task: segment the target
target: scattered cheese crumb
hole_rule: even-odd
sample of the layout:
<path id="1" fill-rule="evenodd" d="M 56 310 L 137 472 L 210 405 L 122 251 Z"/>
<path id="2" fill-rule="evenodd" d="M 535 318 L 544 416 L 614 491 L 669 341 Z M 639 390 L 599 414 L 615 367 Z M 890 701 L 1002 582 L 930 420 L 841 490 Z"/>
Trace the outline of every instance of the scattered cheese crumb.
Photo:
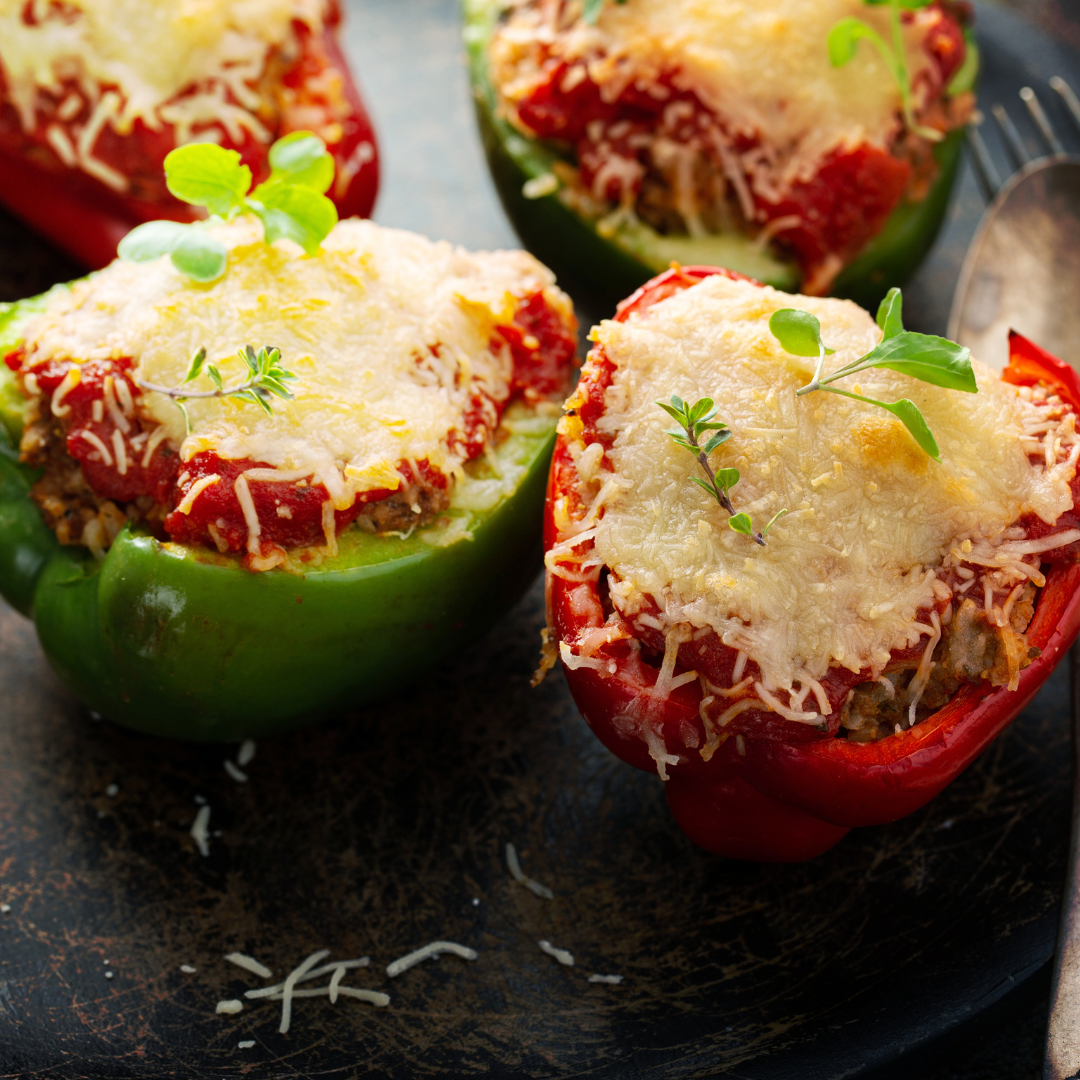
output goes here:
<path id="1" fill-rule="evenodd" d="M 114 976 L 114 972 L 110 970 L 105 972 L 105 978 L 111 980 Z"/>
<path id="2" fill-rule="evenodd" d="M 547 899 L 554 899 L 554 894 L 548 887 L 525 875 L 520 865 L 519 859 L 514 844 L 507 842 L 505 849 L 506 863 L 512 877 L 519 883 L 523 885 L 539 897 Z"/>
<path id="3" fill-rule="evenodd" d="M 193 966 L 186 964 L 182 964 L 184 965 L 180 965 L 180 972 L 187 974 L 195 974 L 197 969 Z"/>
<path id="4" fill-rule="evenodd" d="M 203 796 L 198 794 L 194 796 L 194 801 L 197 805 L 201 806 L 207 804 L 207 799 Z"/>
<path id="5" fill-rule="evenodd" d="M 211 810 L 208 805 L 202 805 L 190 830 L 190 834 L 196 844 L 201 856 L 205 857 L 209 856 L 209 851 L 207 827 L 209 822 Z"/>
<path id="6" fill-rule="evenodd" d="M 393 978 L 426 959 L 438 956 L 446 951 L 467 960 L 474 960 L 478 959 L 478 953 L 471 948 L 455 943 L 441 940 L 433 942 L 410 953 L 387 965 L 386 972 L 389 977 Z"/>
<path id="7" fill-rule="evenodd" d="M 115 783 L 111 783 L 106 788 L 105 792 L 108 797 L 113 798 L 119 794 L 119 786 Z"/>
<path id="8" fill-rule="evenodd" d="M 291 1020 L 292 999 L 295 993 L 293 988 L 298 980 L 321 960 L 330 954 L 328 949 L 323 949 L 311 954 L 297 967 L 289 974 L 284 983 L 280 997 L 282 1004 L 282 1011 L 279 1032 L 284 1035 L 289 1031 Z"/>
<path id="9" fill-rule="evenodd" d="M 337 977 L 339 972 L 343 975 L 345 971 L 369 966 L 370 958 L 365 956 L 355 960 L 341 961 L 332 962 L 308 971 L 296 980 L 297 984 L 317 978 L 329 973 Z M 267 998 L 280 993 L 284 991 L 284 982 L 272 986 L 246 991 L 245 997 L 251 999 Z"/>
<path id="10" fill-rule="evenodd" d="M 250 1049 L 256 1045 L 256 1040 L 243 1040 L 238 1042 L 237 1046 L 241 1049 Z"/>
<path id="11" fill-rule="evenodd" d="M 244 772 L 235 764 L 230 760 L 226 759 L 223 763 L 226 772 L 232 779 L 239 783 L 246 783 L 248 780 L 248 775 Z"/>
<path id="12" fill-rule="evenodd" d="M 9 914 L 11 911 L 11 904 L 5 903 L 0 906 L 0 914 Z"/>
<path id="13" fill-rule="evenodd" d="M 555 947 L 548 941 L 542 940 L 537 943 L 542 951 L 553 957 L 561 964 L 567 966 L 574 966 L 574 959 L 572 954 L 567 950 Z"/>
<path id="14" fill-rule="evenodd" d="M 247 739 L 241 745 L 237 757 L 237 764 L 242 767 L 246 767 L 254 759 L 256 751 L 256 744 L 252 739 Z"/>
<path id="15" fill-rule="evenodd" d="M 600 983 L 614 985 L 620 984 L 623 980 L 623 975 L 613 975 L 593 974 L 588 977 L 588 983 Z"/>
<path id="16" fill-rule="evenodd" d="M 273 971 L 250 956 L 239 952 L 233 952 L 225 956 L 226 961 L 234 965 L 250 972 L 264 979 L 269 978 L 273 975 Z"/>
<path id="17" fill-rule="evenodd" d="M 237 999 L 218 1001 L 216 1008 L 216 1014 L 223 1014 L 234 1015 L 240 1013 L 243 1009 L 243 1003 Z"/>

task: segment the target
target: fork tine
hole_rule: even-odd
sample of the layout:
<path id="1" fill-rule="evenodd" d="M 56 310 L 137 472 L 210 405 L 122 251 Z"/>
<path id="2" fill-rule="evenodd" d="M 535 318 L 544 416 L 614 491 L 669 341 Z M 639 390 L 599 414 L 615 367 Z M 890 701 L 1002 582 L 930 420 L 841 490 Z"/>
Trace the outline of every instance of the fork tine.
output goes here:
<path id="1" fill-rule="evenodd" d="M 1059 76 L 1054 76 L 1049 80 L 1049 84 L 1062 98 L 1072 118 L 1078 127 L 1080 127 L 1080 100 L 1067 82 Z"/>
<path id="2" fill-rule="evenodd" d="M 994 165 L 979 126 L 984 120 L 983 114 L 977 112 L 966 130 L 975 175 L 985 200 L 990 203 L 1001 186 L 1000 177 Z"/>
<path id="3" fill-rule="evenodd" d="M 1032 88 L 1024 86 L 1019 92 L 1020 96 L 1027 108 L 1052 154 L 1064 154 L 1064 148 L 1053 129 L 1040 101 Z"/>
<path id="4" fill-rule="evenodd" d="M 1019 169 L 1029 163 L 1031 158 L 1016 127 L 1008 113 L 1001 104 L 994 104 L 991 110 L 1002 134 L 1006 150 L 1013 164 L 1014 168 Z"/>

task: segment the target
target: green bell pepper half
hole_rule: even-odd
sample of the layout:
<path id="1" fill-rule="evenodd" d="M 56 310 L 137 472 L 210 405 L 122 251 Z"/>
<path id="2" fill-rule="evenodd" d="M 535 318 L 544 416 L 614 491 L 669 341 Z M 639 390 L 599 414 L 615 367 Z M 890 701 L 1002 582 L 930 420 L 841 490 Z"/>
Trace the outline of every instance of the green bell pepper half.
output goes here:
<path id="1" fill-rule="evenodd" d="M 212 742 L 256 738 L 292 728 L 346 705 L 355 707 L 412 684 L 453 652 L 467 650 L 512 605 L 539 571 L 541 512 L 556 420 L 513 404 L 504 416 L 505 440 L 493 451 L 494 463 L 471 462 L 446 514 L 406 538 L 371 536 L 354 527 L 339 534 L 337 557 L 315 558 L 306 573 L 246 571 L 239 556 L 157 540 L 143 529 L 126 526 L 100 562 L 81 546 L 60 546 L 28 494 L 37 474 L 18 462 L 17 447 L 22 425 L 22 399 L 7 368 L 0 364 L 0 593 L 14 608 L 33 618 L 44 653 L 69 689 L 94 711 L 131 728 L 163 736 Z M 44 304 L 40 298 L 0 308 L 0 356 L 18 344 L 21 324 Z"/>
<path id="2" fill-rule="evenodd" d="M 672 264 L 722 266 L 783 290 L 798 292 L 802 275 L 794 262 L 782 260 L 744 235 L 726 234 L 700 238 L 664 236 L 636 219 L 609 230 L 572 209 L 557 190 L 533 199 L 522 193 L 526 182 L 551 175 L 553 164 L 564 156 L 550 144 L 524 136 L 496 113 L 497 97 L 489 75 L 487 48 L 503 8 L 502 0 L 463 0 L 464 30 L 476 114 L 488 164 L 505 210 L 524 245 L 563 279 L 605 300 L 618 301 Z M 926 197 L 918 203 L 904 202 L 895 209 L 882 230 L 837 278 L 832 292 L 873 310 L 891 287 L 905 283 L 931 248 L 945 216 L 962 155 L 963 130 L 956 130 L 934 149 L 940 172 Z M 950 94 L 972 89 L 975 84 L 979 67 L 977 45 L 969 36 L 967 59 L 950 86 Z"/>

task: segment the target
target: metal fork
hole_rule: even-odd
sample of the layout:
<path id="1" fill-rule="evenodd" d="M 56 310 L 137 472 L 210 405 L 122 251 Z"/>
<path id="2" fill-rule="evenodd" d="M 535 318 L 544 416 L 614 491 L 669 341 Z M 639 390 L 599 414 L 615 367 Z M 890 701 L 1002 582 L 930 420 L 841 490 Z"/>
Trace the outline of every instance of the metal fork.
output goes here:
<path id="1" fill-rule="evenodd" d="M 991 109 L 1015 173 L 1002 184 L 977 123 L 967 129 L 975 172 L 989 205 L 965 259 L 950 315 L 949 336 L 968 346 L 986 362 L 1007 363 L 1007 329 L 1015 326 L 1054 353 L 1077 364 L 1080 359 L 1080 157 L 1067 154 L 1035 92 L 1028 86 L 1019 92 L 1049 152 L 1033 161 L 1012 119 L 999 103 Z M 1069 653 L 1074 755 L 1074 789 L 1071 845 L 1058 939 L 1044 1059 L 1043 1080 L 1070 1080 L 1080 1074 L 1080 642 Z M 1055 77 L 1049 81 L 1080 128 L 1080 101 L 1065 80 Z"/>
<path id="2" fill-rule="evenodd" d="M 1026 86 L 1019 93 L 1048 151 L 1034 160 L 1009 115 L 999 103 L 991 108 L 1008 158 L 1015 172 L 1002 183 L 977 123 L 969 126 L 968 135 L 976 176 L 989 204 L 963 263 L 949 320 L 949 336 L 967 346 L 984 362 L 1002 370 L 1008 361 L 1007 330 L 1015 329 L 1080 366 L 1080 209 L 1080 157 L 1066 153 L 1035 91 Z M 1049 85 L 1061 98 L 1072 119 L 1080 128 L 1080 100 L 1064 80 L 1055 76 Z"/>

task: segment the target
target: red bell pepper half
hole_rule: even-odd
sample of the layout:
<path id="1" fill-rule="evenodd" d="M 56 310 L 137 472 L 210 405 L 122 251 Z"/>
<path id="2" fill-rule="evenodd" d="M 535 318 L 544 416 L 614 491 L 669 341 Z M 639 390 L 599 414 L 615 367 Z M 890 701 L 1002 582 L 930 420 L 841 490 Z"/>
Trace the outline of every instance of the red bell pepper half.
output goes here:
<path id="1" fill-rule="evenodd" d="M 168 124 L 154 132 L 138 119 L 129 135 L 120 135 L 106 126 L 99 135 L 93 154 L 117 174 L 138 180 L 131 185 L 139 194 L 120 192 L 81 169 L 63 164 L 47 138 L 45 121 L 32 132 L 25 131 L 5 91 L 3 75 L 0 70 L 0 203 L 62 250 L 90 269 L 100 269 L 115 259 L 118 243 L 132 228 L 147 221 L 162 219 L 190 221 L 199 216 L 194 208 L 170 196 L 162 182 L 164 157 L 178 144 Z M 335 163 L 335 182 L 328 193 L 342 217 L 371 215 L 379 183 L 379 164 L 373 127 L 336 37 L 342 17 L 336 0 L 329 4 L 322 30 L 315 34 L 301 22 L 294 23 L 300 53 L 280 75 L 280 123 L 264 143 L 245 130 L 239 143 L 225 138 L 220 145 L 237 150 L 258 183 L 270 173 L 267 157 L 271 143 L 293 131 L 320 128 Z M 313 118 L 322 115 L 327 123 L 313 125 Z"/>
<path id="2" fill-rule="evenodd" d="M 915 726 L 875 742 L 859 743 L 825 735 L 793 742 L 746 732 L 723 742 L 709 760 L 686 750 L 688 728 L 696 730 L 700 747 L 707 741 L 699 710 L 701 691 L 697 683 L 679 687 L 649 712 L 650 726 L 679 759 L 665 785 L 669 808 L 683 831 L 699 846 L 722 856 L 765 862 L 793 862 L 809 859 L 829 849 L 852 828 L 895 821 L 924 805 L 965 769 L 1033 698 L 1080 631 L 1080 565 L 1056 563 L 1049 568 L 1026 639 L 1042 654 L 1020 673 L 1017 690 L 965 684 L 947 705 Z M 563 668 L 578 709 L 601 741 L 622 760 L 650 773 L 657 768 L 640 731 L 627 721 L 632 703 L 653 688 L 660 669 L 625 649 L 605 647 L 597 655 L 611 661 L 603 673 L 591 667 Z M 571 581 L 547 571 L 549 625 L 557 642 L 576 638 L 583 630 L 604 626 L 605 618 L 597 581 Z M 1010 338 L 1011 359 L 1003 380 L 1019 385 L 1042 383 L 1080 411 L 1080 379 L 1074 370 L 1014 332 Z M 674 268 L 652 280 L 620 306 L 616 318 L 621 321 L 712 274 L 739 275 L 709 267 Z M 564 436 L 559 436 L 549 477 L 545 527 L 545 548 L 556 543 L 555 504 L 571 489 L 576 473 Z"/>

